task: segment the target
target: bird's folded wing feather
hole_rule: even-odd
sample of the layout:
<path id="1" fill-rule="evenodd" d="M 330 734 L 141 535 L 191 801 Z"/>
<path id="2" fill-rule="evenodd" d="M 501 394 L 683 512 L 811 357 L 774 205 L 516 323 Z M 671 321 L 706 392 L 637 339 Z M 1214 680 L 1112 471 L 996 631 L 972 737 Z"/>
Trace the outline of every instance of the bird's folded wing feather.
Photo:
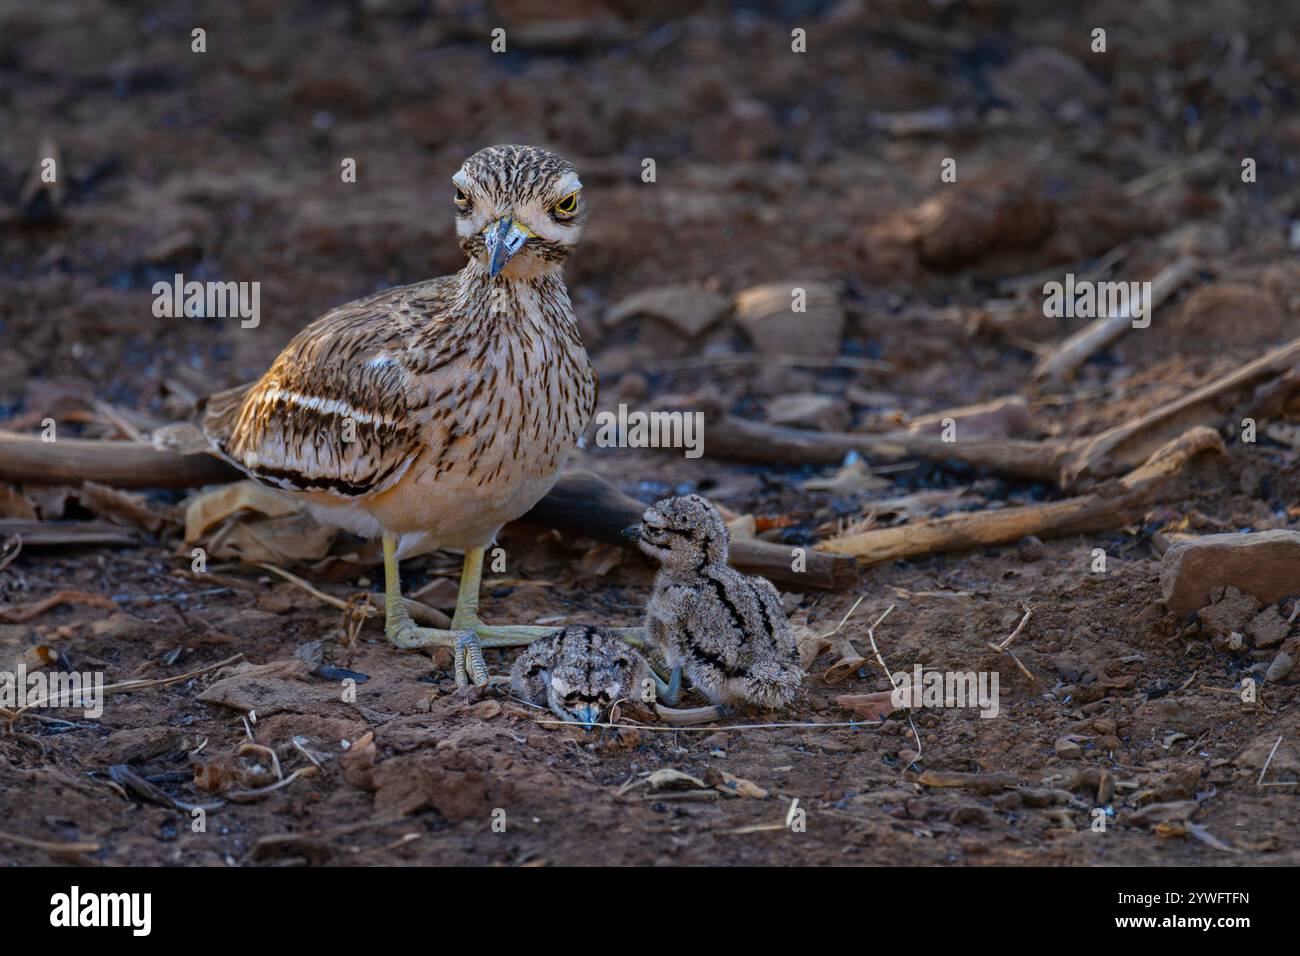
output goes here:
<path id="1" fill-rule="evenodd" d="M 346 499 L 383 491 L 401 478 L 420 449 L 420 425 L 412 416 L 419 391 L 401 358 L 400 324 L 385 326 L 378 314 L 384 306 L 372 299 L 342 307 L 304 329 L 286 348 L 259 382 L 210 396 L 203 411 L 202 426 L 217 452 L 253 477 L 288 490 L 325 491 Z"/>

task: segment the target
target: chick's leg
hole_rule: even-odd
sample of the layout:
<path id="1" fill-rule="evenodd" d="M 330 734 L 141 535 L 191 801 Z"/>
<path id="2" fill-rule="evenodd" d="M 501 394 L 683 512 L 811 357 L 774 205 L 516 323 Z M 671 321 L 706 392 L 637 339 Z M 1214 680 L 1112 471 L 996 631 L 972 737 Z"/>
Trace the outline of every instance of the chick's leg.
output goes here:
<path id="1" fill-rule="evenodd" d="M 467 686 L 472 678 L 473 683 L 481 686 L 487 683 L 488 675 L 479 644 L 472 630 L 460 627 L 458 619 L 453 619 L 453 628 L 449 630 L 416 626 L 402 601 L 399 568 L 396 556 L 397 538 L 384 533 L 383 542 L 385 577 L 385 634 L 394 645 L 403 649 L 414 649 L 432 646 L 445 646 L 454 648 L 455 675 L 458 686 Z"/>

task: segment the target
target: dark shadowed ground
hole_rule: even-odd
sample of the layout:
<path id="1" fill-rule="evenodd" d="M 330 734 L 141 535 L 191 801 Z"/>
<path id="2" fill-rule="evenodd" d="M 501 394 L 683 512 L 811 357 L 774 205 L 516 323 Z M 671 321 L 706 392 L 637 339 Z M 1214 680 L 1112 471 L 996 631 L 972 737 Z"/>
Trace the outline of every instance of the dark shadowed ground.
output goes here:
<path id="1" fill-rule="evenodd" d="M 53 417 L 61 437 L 126 438 L 190 416 L 195 398 L 256 377 L 298 328 L 337 303 L 458 268 L 448 179 L 468 153 L 496 141 L 545 144 L 578 164 L 592 219 L 567 276 L 602 383 L 601 408 L 715 404 L 745 418 L 863 432 L 903 427 L 929 413 L 1017 394 L 1026 400 L 1020 438 L 1045 441 L 1096 434 L 1237 368 L 1300 333 L 1297 11 L 1286 4 L 1099 2 L 1081 16 L 1034 1 L 663 4 L 654 18 L 619 0 L 335 3 L 9 3 L 0 12 L 0 425 L 34 435 Z M 229 519 L 206 574 L 194 574 L 181 532 L 189 491 L 124 500 L 92 488 L 0 485 L 0 518 L 51 521 L 119 520 L 138 540 L 127 548 L 27 546 L 0 574 L 0 665 L 46 646 L 62 668 L 103 671 L 109 683 L 186 674 L 241 654 L 244 665 L 110 698 L 101 719 L 29 711 L 0 734 L 0 862 L 125 864 L 444 863 L 1296 864 L 1299 814 L 1293 782 L 1300 777 L 1297 675 L 1276 667 L 1253 705 L 1238 699 L 1243 675 L 1300 654 L 1300 626 L 1264 643 L 1246 628 L 1260 608 L 1181 618 L 1161 605 L 1160 554 L 1177 535 L 1300 528 L 1295 399 L 1275 403 L 1256 443 L 1239 442 L 1236 406 L 1218 410 L 1227 453 L 1195 458 L 1136 520 L 1108 532 L 886 562 L 867 569 L 859 593 L 788 592 L 786 605 L 805 632 L 827 633 L 864 597 L 841 631 L 870 659 L 866 626 L 893 605 L 874 637 L 890 668 L 999 672 L 1000 715 L 946 708 L 865 720 L 835 700 L 890 687 L 875 663 L 831 686 L 822 654 L 784 728 L 672 731 L 659 724 L 591 732 L 556 728 L 502 692 L 456 695 L 447 660 L 392 650 L 373 619 L 349 642 L 340 611 L 248 562 L 259 527 L 304 560 L 279 562 L 341 600 L 378 587 L 380 570 L 312 529 Z M 703 455 L 591 447 L 577 461 L 647 503 L 675 489 L 700 490 L 772 541 L 807 545 L 872 519 L 879 525 L 1065 497 L 1057 487 L 911 458 L 878 471 L 734 462 L 708 452 Z M 504 535 L 509 569 L 485 579 L 486 620 L 636 624 L 652 575 L 640 558 L 569 532 L 521 522 Z M 1032 381 L 1038 357 L 1087 320 L 1043 317 L 1041 285 L 1069 272 L 1146 280 L 1183 255 L 1195 264 L 1145 330 L 1130 332 L 1058 386 Z M 154 318 L 152 286 L 173 277 L 260 283 L 260 325 L 224 318 Z M 764 282 L 821 295 L 805 321 L 748 324 L 731 297 Z M 443 608 L 456 558 L 442 553 L 407 564 L 406 587 Z M 722 788 L 656 788 L 642 776 L 666 767 Z M 1027 606 L 1033 615 L 1012 646 L 1033 681 L 989 646 L 1013 632 Z M 246 795 L 277 780 L 267 750 L 246 748 L 251 732 L 289 774 L 320 764 L 275 792 Z M 690 308 L 668 294 L 620 309 L 629 295 L 685 285 Z M 779 826 L 793 798 L 807 814 L 806 833 Z M 57 157 L 58 184 L 31 182 L 49 156 Z M 193 804 L 211 804 L 206 833 L 191 832 Z M 366 676 L 351 703 L 336 668 Z M 62 590 L 81 596 L 44 610 L 32 606 Z M 190 52 L 193 27 L 206 28 L 207 53 Z M 506 29 L 507 52 L 490 51 L 493 28 Z M 943 159 L 956 159 L 957 182 L 940 181 Z M 357 182 L 341 182 L 343 159 L 356 159 Z M 1096 806 L 1108 809 L 1105 833 L 1090 829 Z M 806 30 L 807 53 L 791 51 L 793 29 Z M 1094 28 L 1106 29 L 1106 53 L 1090 49 Z M 315 641 L 322 661 L 294 656 Z"/>

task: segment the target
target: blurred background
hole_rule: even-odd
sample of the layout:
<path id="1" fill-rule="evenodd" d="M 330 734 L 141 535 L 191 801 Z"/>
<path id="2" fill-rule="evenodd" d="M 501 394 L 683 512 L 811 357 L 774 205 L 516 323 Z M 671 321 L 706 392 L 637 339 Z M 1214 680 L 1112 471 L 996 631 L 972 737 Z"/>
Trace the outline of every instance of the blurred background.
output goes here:
<path id="1" fill-rule="evenodd" d="M 365 2 L 0 3 L 0 420 L 91 396 L 165 420 L 185 415 L 192 396 L 253 378 L 296 330 L 329 307 L 383 287 L 455 271 L 462 260 L 452 234 L 448 179 L 468 153 L 496 141 L 545 144 L 579 165 L 593 215 L 568 279 L 609 398 L 630 395 L 694 389 L 706 379 L 732 401 L 809 391 L 844 399 L 831 416 L 842 424 L 968 400 L 1022 380 L 1034 357 L 1024 344 L 1065 332 L 1010 278 L 1089 264 L 1118 249 L 1123 279 L 1143 278 L 1172 254 L 1191 249 L 1237 282 L 1259 324 L 1223 336 L 1223 318 L 1244 302 L 1202 302 L 1184 336 L 1145 338 L 1170 354 L 1201 336 L 1213 347 L 1252 347 L 1287 323 L 1296 284 L 1288 243 L 1296 210 L 1298 8 L 1268 2 L 1100 2 L 1083 5 L 1010 0 L 633 4 L 624 0 L 369 0 Z M 907 385 L 885 400 L 861 371 L 788 369 L 757 378 L 754 365 L 667 373 L 654 360 L 751 352 L 762 337 L 761 319 L 737 317 L 732 296 L 759 282 L 830 282 L 826 310 L 768 349 L 888 360 Z M 261 282 L 262 326 L 250 331 L 227 319 L 155 320 L 150 287 L 180 271 L 188 278 Z M 59 183 L 35 181 L 40 157 L 58 157 Z M 1242 156 L 1256 160 L 1258 182 L 1245 187 L 1238 172 Z M 627 298 L 666 286 L 688 288 L 687 296 Z M 943 158 L 956 159 L 957 183 L 939 181 Z M 340 181 L 344 157 L 357 160 L 357 183 Z M 206 53 L 191 52 L 192 28 L 206 29 Z M 505 29 L 506 53 L 491 52 L 493 29 Z M 806 30 L 806 53 L 792 52 L 792 30 Z M 655 160 L 655 183 L 642 182 L 643 159 Z M 1095 28 L 1105 29 L 1106 53 L 1093 52 Z M 957 348 L 970 374 L 951 375 Z"/>

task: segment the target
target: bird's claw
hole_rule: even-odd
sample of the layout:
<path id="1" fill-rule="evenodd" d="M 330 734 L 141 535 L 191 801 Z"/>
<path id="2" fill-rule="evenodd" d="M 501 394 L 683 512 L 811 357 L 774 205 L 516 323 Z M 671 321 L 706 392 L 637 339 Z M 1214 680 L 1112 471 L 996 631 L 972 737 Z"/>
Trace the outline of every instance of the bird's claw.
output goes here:
<path id="1" fill-rule="evenodd" d="M 454 657 L 455 679 L 458 687 L 469 687 L 471 682 L 476 686 L 485 686 L 490 679 L 478 637 L 471 629 L 457 635 L 454 647 Z"/>

